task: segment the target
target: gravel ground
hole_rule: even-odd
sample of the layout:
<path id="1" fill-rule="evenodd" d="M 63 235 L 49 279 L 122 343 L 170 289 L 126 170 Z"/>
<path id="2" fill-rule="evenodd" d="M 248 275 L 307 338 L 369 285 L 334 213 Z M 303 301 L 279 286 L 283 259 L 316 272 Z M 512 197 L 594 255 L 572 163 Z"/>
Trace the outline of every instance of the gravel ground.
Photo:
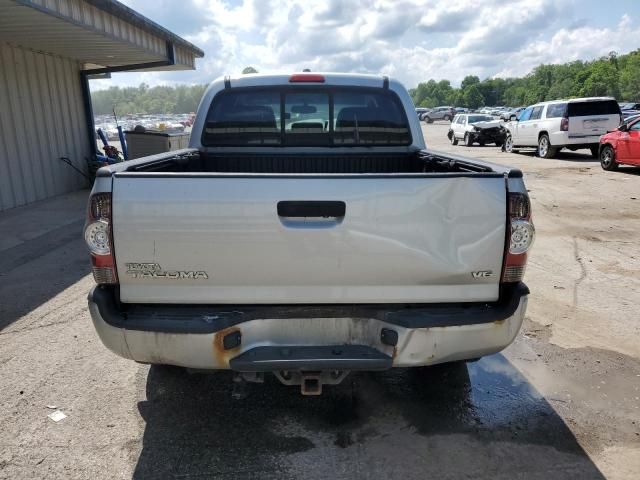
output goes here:
<path id="1" fill-rule="evenodd" d="M 0 478 L 331 478 L 335 479 L 372 478 L 591 478 L 636 479 L 640 468 L 640 255 L 637 247 L 640 236 L 640 170 L 624 169 L 615 173 L 604 172 L 586 152 L 563 153 L 555 160 L 539 159 L 531 153 L 507 154 L 494 147 L 453 147 L 446 142 L 447 123 L 423 126 L 429 147 L 520 167 L 530 190 L 538 235 L 525 280 L 532 290 L 526 322 L 515 343 L 502 353 L 465 366 L 394 370 L 386 373 L 356 375 L 319 398 L 301 397 L 296 389 L 284 387 L 273 381 L 249 387 L 244 398 L 234 398 L 229 374 L 191 375 L 179 369 L 148 367 L 118 358 L 103 348 L 93 329 L 86 306 L 86 295 L 92 283 L 81 235 L 86 191 L 0 214 Z M 46 417 L 55 407 L 68 416 L 57 423 Z"/>

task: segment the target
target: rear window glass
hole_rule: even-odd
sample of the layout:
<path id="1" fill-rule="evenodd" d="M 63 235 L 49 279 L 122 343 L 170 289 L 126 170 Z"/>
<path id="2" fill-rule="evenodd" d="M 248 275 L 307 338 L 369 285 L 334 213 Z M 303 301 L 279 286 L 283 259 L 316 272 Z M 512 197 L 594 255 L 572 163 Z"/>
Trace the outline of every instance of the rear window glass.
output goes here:
<path id="1" fill-rule="evenodd" d="M 568 115 L 573 117 L 597 115 L 611 115 L 615 114 L 619 115 L 621 112 L 618 103 L 613 100 L 608 100 L 604 101 L 573 102 L 568 103 Z"/>
<path id="2" fill-rule="evenodd" d="M 393 92 L 377 89 L 339 87 L 311 89 L 305 86 L 298 88 L 279 88 L 234 90 L 224 91 L 216 95 L 209 110 L 202 136 L 202 145 L 207 146 L 257 146 L 299 145 L 308 146 L 409 145 L 411 141 L 409 125 L 401 103 Z"/>
<path id="3" fill-rule="evenodd" d="M 329 93 L 317 93 L 301 92 L 299 93 L 286 93 L 284 97 L 285 99 L 285 133 L 288 144 L 305 145 L 312 143 L 324 145 L 330 144 L 331 140 L 329 135 L 330 131 L 329 124 Z"/>
<path id="4" fill-rule="evenodd" d="M 495 119 L 494 118 L 490 116 L 474 115 L 468 117 L 468 123 L 472 123 L 489 121 L 493 121 Z"/>
<path id="5" fill-rule="evenodd" d="M 203 135 L 203 144 L 208 145 L 278 145 L 282 142 L 280 127 L 280 93 L 272 91 L 253 91 L 249 92 L 236 92 L 229 94 L 217 95 L 208 113 Z"/>
<path id="6" fill-rule="evenodd" d="M 337 145 L 408 145 L 411 141 L 407 121 L 399 101 L 390 94 L 379 92 L 363 92 L 355 90 L 350 92 L 344 91 L 338 91 L 333 95 L 334 125 L 333 143 Z"/>
<path id="7" fill-rule="evenodd" d="M 557 118 L 565 116 L 567 104 L 565 103 L 561 103 L 559 104 L 554 104 L 548 105 L 546 114 L 546 118 Z"/>

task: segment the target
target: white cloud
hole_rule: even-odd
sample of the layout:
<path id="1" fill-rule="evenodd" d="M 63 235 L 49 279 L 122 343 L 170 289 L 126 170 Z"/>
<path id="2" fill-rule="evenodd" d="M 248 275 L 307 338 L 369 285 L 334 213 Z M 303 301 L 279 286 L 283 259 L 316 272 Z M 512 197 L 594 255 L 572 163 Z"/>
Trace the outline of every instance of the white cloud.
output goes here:
<path id="1" fill-rule="evenodd" d="M 636 48 L 640 43 L 640 30 L 632 25 L 627 16 L 624 16 L 616 28 L 593 28 L 585 26 L 573 29 L 561 29 L 557 31 L 549 38 L 536 41 L 526 45 L 522 50 L 509 56 L 509 62 L 494 74 L 503 77 L 524 75 L 533 67 L 541 63 L 560 63 L 578 60 L 587 60 L 607 55 L 611 51 L 623 53 Z"/>
<path id="2" fill-rule="evenodd" d="M 589 12 L 584 1 L 556 2 L 552 0 L 500 0 L 443 2 L 439 0 L 330 0 L 322 2 L 303 0 L 239 0 L 232 4 L 223 0 L 188 0 L 184 2 L 162 2 L 152 5 L 141 0 L 128 0 L 127 4 L 172 30 L 178 31 L 205 51 L 206 57 L 199 61 L 195 72 L 169 72 L 114 75 L 114 81 L 101 81 L 98 88 L 116 83 L 136 84 L 143 80 L 150 84 L 177 83 L 206 83 L 223 74 L 240 72 L 248 64 L 262 72 L 293 71 L 301 68 L 392 74 L 410 87 L 430 78 L 451 80 L 455 85 L 468 73 L 482 77 L 524 75 L 540 63 L 555 63 L 581 59 L 588 60 L 615 50 L 622 53 L 640 46 L 640 31 L 636 17 L 621 13 L 606 26 L 593 24 L 597 19 L 584 18 Z M 192 12 L 181 16 L 180 11 Z"/>

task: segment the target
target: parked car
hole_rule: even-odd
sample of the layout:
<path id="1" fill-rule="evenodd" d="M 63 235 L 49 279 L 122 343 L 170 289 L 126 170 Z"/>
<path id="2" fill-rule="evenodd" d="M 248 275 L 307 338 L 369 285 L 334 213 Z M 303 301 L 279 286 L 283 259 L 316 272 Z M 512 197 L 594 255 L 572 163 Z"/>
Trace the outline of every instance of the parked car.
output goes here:
<path id="1" fill-rule="evenodd" d="M 500 116 L 508 109 L 507 107 L 499 106 L 494 106 L 489 109 L 489 114 L 493 115 L 494 116 Z"/>
<path id="2" fill-rule="evenodd" d="M 573 151 L 580 149 L 590 149 L 594 158 L 598 158 L 600 136 L 608 131 L 616 128 L 622 120 L 622 116 L 619 106 L 613 98 L 605 97 L 592 97 L 567 100 L 560 100 L 544 102 L 527 107 L 516 120 L 506 124 L 507 134 L 505 141 L 505 150 L 511 152 L 523 147 L 536 148 L 539 156 L 545 158 L 553 158 L 561 148 L 567 148 Z"/>
<path id="3" fill-rule="evenodd" d="M 416 107 L 418 108 L 415 108 L 416 113 L 419 119 L 422 120 L 422 116 L 426 113 L 430 111 L 430 109 L 421 107 Z"/>
<path id="4" fill-rule="evenodd" d="M 621 122 L 620 126 L 627 124 L 630 122 L 635 120 L 637 118 L 635 117 L 640 117 L 640 112 L 638 112 L 638 113 L 632 116 L 630 116 L 624 119 L 623 122 Z"/>
<path id="5" fill-rule="evenodd" d="M 622 115 L 624 119 L 635 116 L 639 114 L 640 114 L 640 109 L 636 110 L 622 110 Z"/>
<path id="6" fill-rule="evenodd" d="M 534 233 L 527 191 L 520 170 L 427 150 L 409 93 L 396 80 L 370 75 L 299 73 L 291 75 L 246 75 L 219 78 L 210 85 L 201 100 L 188 149 L 136 159 L 98 170 L 89 201 L 84 237 L 91 257 L 96 285 L 89 294 L 89 310 L 100 339 L 114 353 L 139 362 L 210 370 L 231 369 L 239 381 L 261 381 L 270 371 L 285 385 L 299 385 L 303 394 L 321 394 L 323 384 L 339 384 L 351 370 L 382 370 L 473 359 L 500 351 L 513 341 L 523 322 L 529 293 L 522 279 Z"/>
<path id="7" fill-rule="evenodd" d="M 500 121 L 489 115 L 473 114 L 458 114 L 452 121 L 450 130 L 447 135 L 452 145 L 457 145 L 461 139 L 466 146 L 471 146 L 476 143 L 483 147 L 486 143 L 493 143 L 497 146 L 502 146 L 503 144 L 506 132 Z"/>
<path id="8" fill-rule="evenodd" d="M 500 116 L 501 119 L 505 121 L 513 121 L 517 119 L 520 114 L 525 108 L 526 107 L 517 107 L 519 108 L 509 109 L 504 111 Z"/>
<path id="9" fill-rule="evenodd" d="M 450 121 L 454 117 L 456 113 L 453 107 L 447 106 L 443 106 L 441 107 L 437 107 L 428 112 L 423 115 L 423 120 L 428 123 L 431 123 L 436 120 L 441 120 Z"/>
<path id="10" fill-rule="evenodd" d="M 620 164 L 640 166 L 640 115 L 625 120 L 617 129 L 604 135 L 600 139 L 600 144 L 599 155 L 601 166 L 604 170 L 612 171 L 617 169 Z"/>
<path id="11" fill-rule="evenodd" d="M 640 110 L 640 102 L 628 102 L 624 103 L 619 103 L 620 108 L 622 111 L 629 110 Z"/>

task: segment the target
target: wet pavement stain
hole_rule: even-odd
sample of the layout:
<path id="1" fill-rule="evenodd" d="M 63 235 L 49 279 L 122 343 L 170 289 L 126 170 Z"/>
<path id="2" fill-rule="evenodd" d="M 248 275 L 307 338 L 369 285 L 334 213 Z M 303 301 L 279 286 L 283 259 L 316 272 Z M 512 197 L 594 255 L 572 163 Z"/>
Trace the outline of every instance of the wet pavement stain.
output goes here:
<path id="1" fill-rule="evenodd" d="M 583 478 L 602 478 L 564 423 L 549 404 L 502 355 L 494 355 L 471 364 L 460 363 L 423 368 L 395 369 L 385 372 L 352 374 L 339 386 L 327 387 L 321 397 L 302 397 L 296 388 L 284 386 L 268 375 L 265 384 L 247 385 L 247 396 L 240 400 L 232 398 L 231 374 L 189 375 L 178 369 L 151 367 L 147 381 L 146 398 L 137 405 L 145 422 L 143 445 L 134 478 L 190 477 L 209 476 L 221 478 L 386 478 L 404 475 L 410 478 L 416 473 L 456 471 L 461 474 L 483 462 L 488 476 L 517 468 L 547 479 L 550 466 Z M 453 463 L 442 456 L 449 448 L 468 460 Z M 507 463 L 496 465 L 491 458 L 504 456 L 505 448 L 511 453 Z"/>
<path id="2" fill-rule="evenodd" d="M 353 440 L 351 432 L 343 431 L 339 431 L 336 436 L 336 440 L 335 440 L 334 444 L 339 447 L 344 448 L 348 447 L 354 444 L 354 440 Z"/>
<path id="3" fill-rule="evenodd" d="M 278 455 L 287 455 L 313 448 L 314 443 L 302 436 L 274 434 L 268 426 L 270 416 L 259 413 L 265 403 L 265 399 L 234 400 L 232 396 L 233 385 L 231 373 L 224 372 L 208 375 L 192 375 L 179 368 L 152 366 L 149 371 L 146 387 L 147 400 L 139 403 L 138 408 L 146 425 L 143 438 L 143 448 L 134 473 L 134 478 L 161 478 L 217 475 L 221 478 L 237 478 L 255 475 L 259 478 L 282 478 L 283 473 L 278 461 Z"/>

